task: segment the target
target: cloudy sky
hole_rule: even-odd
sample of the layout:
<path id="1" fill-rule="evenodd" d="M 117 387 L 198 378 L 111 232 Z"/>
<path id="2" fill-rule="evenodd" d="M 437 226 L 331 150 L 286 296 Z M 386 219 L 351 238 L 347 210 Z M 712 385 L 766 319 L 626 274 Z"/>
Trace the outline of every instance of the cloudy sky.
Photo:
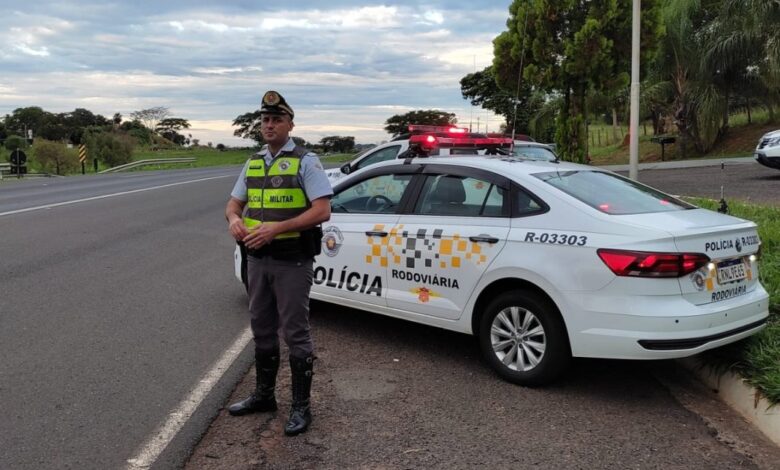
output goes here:
<path id="1" fill-rule="evenodd" d="M 366 0 L 294 1 L 287 2 L 174 0 L 140 1 L 0 1 L 0 116 L 20 107 L 39 106 L 50 112 L 65 112 L 82 107 L 109 117 L 118 112 L 126 117 L 133 111 L 156 106 L 167 106 L 174 116 L 191 120 L 193 138 L 229 145 L 243 145 L 248 143 L 232 136 L 231 122 L 236 116 L 257 109 L 264 90 L 277 89 L 296 110 L 296 134 L 314 142 L 327 135 L 354 135 L 358 143 L 376 143 L 388 138 L 382 127 L 387 117 L 415 109 L 440 109 L 456 113 L 461 124 L 480 120 L 481 129 L 497 130 L 501 120 L 471 106 L 460 94 L 459 79 L 490 64 L 492 57 L 492 39 L 505 28 L 510 0 L 447 0 L 376 2 Z"/>

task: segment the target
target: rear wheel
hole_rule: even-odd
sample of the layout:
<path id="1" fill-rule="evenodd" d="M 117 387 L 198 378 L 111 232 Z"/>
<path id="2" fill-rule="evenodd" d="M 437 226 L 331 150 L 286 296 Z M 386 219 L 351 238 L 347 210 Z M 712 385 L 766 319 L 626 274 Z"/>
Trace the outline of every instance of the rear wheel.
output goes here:
<path id="1" fill-rule="evenodd" d="M 492 368 L 504 379 L 513 383 L 529 386 L 543 385 L 552 381 L 565 371 L 571 356 L 566 330 L 557 308 L 549 301 L 536 293 L 528 291 L 516 291 L 502 294 L 492 301 L 486 309 L 480 323 L 479 340 L 483 355 Z"/>

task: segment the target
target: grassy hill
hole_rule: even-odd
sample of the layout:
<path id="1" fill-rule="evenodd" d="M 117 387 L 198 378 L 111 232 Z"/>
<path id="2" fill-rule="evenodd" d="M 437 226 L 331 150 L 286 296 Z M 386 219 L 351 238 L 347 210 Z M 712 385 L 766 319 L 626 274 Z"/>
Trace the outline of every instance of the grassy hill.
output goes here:
<path id="1" fill-rule="evenodd" d="M 727 133 L 710 151 L 703 155 L 697 154 L 690 150 L 688 156 L 681 156 L 677 144 L 666 144 L 664 151 L 664 160 L 673 160 L 699 158 L 723 158 L 752 156 L 759 139 L 765 133 L 780 128 L 780 123 L 770 123 L 766 113 L 753 113 L 751 124 L 747 122 L 747 116 L 743 114 L 732 115 L 730 119 L 730 127 Z M 626 164 L 629 160 L 629 146 L 626 126 L 622 127 L 620 133 L 620 141 L 614 142 L 611 125 L 589 125 L 590 136 L 589 147 L 592 163 L 597 165 L 618 164 Z M 651 141 L 651 128 L 648 124 L 640 125 L 639 152 L 639 162 L 652 162 L 661 161 L 661 145 Z"/>

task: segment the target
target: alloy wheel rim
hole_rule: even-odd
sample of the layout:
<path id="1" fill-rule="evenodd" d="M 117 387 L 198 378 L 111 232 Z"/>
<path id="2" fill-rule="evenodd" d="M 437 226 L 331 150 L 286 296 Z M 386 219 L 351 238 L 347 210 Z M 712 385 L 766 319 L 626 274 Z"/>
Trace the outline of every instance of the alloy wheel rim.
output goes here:
<path id="1" fill-rule="evenodd" d="M 535 314 L 529 310 L 518 306 L 512 306 L 504 309 L 496 315 L 492 323 L 490 336 L 492 348 L 497 358 L 508 368 L 515 371 L 525 372 L 533 369 L 542 361 L 546 348 L 546 335 L 543 326 Z"/>

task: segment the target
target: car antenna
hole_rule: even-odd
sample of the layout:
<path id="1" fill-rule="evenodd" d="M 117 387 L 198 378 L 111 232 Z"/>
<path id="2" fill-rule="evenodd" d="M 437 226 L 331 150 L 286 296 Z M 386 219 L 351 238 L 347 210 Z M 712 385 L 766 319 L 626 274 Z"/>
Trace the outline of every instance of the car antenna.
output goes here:
<path id="1" fill-rule="evenodd" d="M 728 214 L 729 208 L 727 203 L 724 197 L 724 191 L 725 169 L 725 164 L 722 160 L 721 165 L 721 197 L 719 203 L 720 205 L 717 211 L 724 214 Z"/>
<path id="2" fill-rule="evenodd" d="M 521 80 L 523 69 L 523 65 L 525 50 L 525 42 L 527 34 L 528 11 L 531 5 L 529 0 L 526 5 L 523 31 L 523 35 L 521 47 L 520 64 L 518 75 L 517 84 L 514 102 L 512 133 L 511 137 L 512 141 L 510 145 L 510 153 L 514 155 L 514 143 L 516 131 L 517 107 L 519 96 Z"/>

